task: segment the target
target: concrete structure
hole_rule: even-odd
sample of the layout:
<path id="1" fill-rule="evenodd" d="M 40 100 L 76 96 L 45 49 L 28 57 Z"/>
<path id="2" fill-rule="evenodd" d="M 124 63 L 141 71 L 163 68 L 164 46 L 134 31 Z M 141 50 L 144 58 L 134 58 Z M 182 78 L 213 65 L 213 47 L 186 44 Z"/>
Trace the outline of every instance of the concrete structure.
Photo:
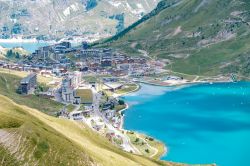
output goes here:
<path id="1" fill-rule="evenodd" d="M 61 95 L 64 102 L 67 102 L 72 103 L 74 100 L 74 89 L 72 87 L 72 80 L 67 78 L 62 81 L 61 90 Z"/>
<path id="2" fill-rule="evenodd" d="M 76 88 L 81 84 L 82 80 L 82 73 L 78 71 L 76 71 L 71 74 L 72 84 L 73 87 Z"/>
<path id="3" fill-rule="evenodd" d="M 105 90 L 109 90 L 113 92 L 114 91 L 122 88 L 123 84 L 111 82 L 108 82 L 104 83 L 103 89 Z"/>
<path id="4" fill-rule="evenodd" d="M 33 74 L 31 74 L 21 80 L 20 85 L 20 90 L 21 94 L 29 94 L 33 93 L 37 85 L 37 76 L 34 72 Z"/>
<path id="5" fill-rule="evenodd" d="M 66 102 L 73 103 L 74 99 L 74 90 L 69 87 L 62 87 L 62 99 Z"/>
<path id="6" fill-rule="evenodd" d="M 70 103 L 74 103 L 79 104 L 81 103 L 81 99 L 76 97 L 75 90 L 80 84 L 82 80 L 82 76 L 81 72 L 76 71 L 72 73 L 71 73 L 63 79 L 61 87 L 61 95 L 64 102 Z"/>

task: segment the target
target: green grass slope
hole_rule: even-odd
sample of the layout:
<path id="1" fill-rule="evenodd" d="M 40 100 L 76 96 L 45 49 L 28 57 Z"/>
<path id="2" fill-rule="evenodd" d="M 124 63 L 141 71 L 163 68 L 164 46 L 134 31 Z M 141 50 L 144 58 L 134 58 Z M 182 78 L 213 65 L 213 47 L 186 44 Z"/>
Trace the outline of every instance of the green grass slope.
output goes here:
<path id="1" fill-rule="evenodd" d="M 28 112 L 27 109 L 17 105 L 5 97 L 1 96 L 0 99 L 1 108 L 0 109 L 0 165 L 6 166 L 15 165 L 75 165 L 90 165 L 94 163 L 93 159 L 83 150 L 79 148 L 77 148 L 76 144 L 69 139 L 65 138 L 65 136 L 43 122 Z"/>
<path id="2" fill-rule="evenodd" d="M 55 115 L 63 106 L 63 104 L 57 102 L 49 99 L 39 97 L 35 95 L 30 95 L 24 96 L 17 93 L 16 92 L 17 89 L 22 78 L 11 74 L 1 73 L 0 74 L 0 94 L 6 96 L 16 102 L 16 103 L 26 105 L 32 108 L 38 109 L 39 110 L 47 114 L 51 115 Z"/>
<path id="3" fill-rule="evenodd" d="M 45 114 L 36 110 L 23 105 L 16 104 L 11 100 L 4 96 L 0 95 L 0 165 L 6 166 L 15 165 L 46 165 L 50 166 L 63 165 L 85 165 L 83 166 L 94 165 L 121 166 L 146 165 L 148 166 L 153 165 L 160 165 L 177 166 L 183 164 L 177 164 L 153 160 L 139 156 L 124 152 L 114 146 L 105 139 L 81 123 L 56 118 Z"/>
<path id="4" fill-rule="evenodd" d="M 250 76 L 249 66 L 250 50 L 250 0 L 172 0 L 163 0 L 156 9 L 135 24 L 114 37 L 94 46 L 97 47 L 113 47 L 132 55 L 138 55 L 142 54 L 137 50 L 144 50 L 148 52 L 149 56 L 159 59 L 164 59 L 168 65 L 167 68 L 181 73 L 200 75 L 215 75 L 231 73 L 237 73 L 246 76 Z"/>

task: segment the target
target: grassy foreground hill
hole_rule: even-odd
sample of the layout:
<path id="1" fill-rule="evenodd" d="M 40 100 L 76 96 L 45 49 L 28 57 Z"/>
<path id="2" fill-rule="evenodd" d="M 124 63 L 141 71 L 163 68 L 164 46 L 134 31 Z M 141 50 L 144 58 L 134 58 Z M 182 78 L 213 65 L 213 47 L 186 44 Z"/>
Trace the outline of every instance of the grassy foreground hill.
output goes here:
<path id="1" fill-rule="evenodd" d="M 210 76 L 222 74 L 235 73 L 246 76 L 250 76 L 250 18 L 250 0 L 163 0 L 157 7 L 157 8 L 137 22 L 132 25 L 117 35 L 103 42 L 95 47 L 102 47 L 111 46 L 127 53 L 130 55 L 141 55 L 141 51 L 146 51 L 151 58 L 162 59 L 166 62 L 168 69 L 178 72 L 189 74 Z"/>

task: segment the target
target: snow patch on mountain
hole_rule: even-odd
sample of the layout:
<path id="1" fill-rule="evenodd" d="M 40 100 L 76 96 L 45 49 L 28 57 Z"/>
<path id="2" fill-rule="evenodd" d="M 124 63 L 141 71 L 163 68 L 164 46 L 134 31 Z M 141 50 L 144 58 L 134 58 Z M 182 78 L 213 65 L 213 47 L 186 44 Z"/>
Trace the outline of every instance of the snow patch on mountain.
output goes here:
<path id="1" fill-rule="evenodd" d="M 126 6 L 129 11 L 133 14 L 139 16 L 137 15 L 141 15 L 141 14 L 146 12 L 146 11 L 141 3 L 137 3 L 136 6 L 136 8 L 132 8 L 130 4 L 127 2 L 126 1 Z"/>
<path id="2" fill-rule="evenodd" d="M 116 7 L 120 7 L 118 6 L 122 5 L 122 2 L 119 2 L 110 0 L 110 1 L 107 2 L 109 3 L 113 6 Z"/>
<path id="3" fill-rule="evenodd" d="M 66 16 L 66 17 L 70 15 L 71 15 L 72 12 L 76 12 L 76 11 L 80 10 L 79 4 L 77 3 L 75 3 L 66 8 L 63 12 L 64 16 Z"/>

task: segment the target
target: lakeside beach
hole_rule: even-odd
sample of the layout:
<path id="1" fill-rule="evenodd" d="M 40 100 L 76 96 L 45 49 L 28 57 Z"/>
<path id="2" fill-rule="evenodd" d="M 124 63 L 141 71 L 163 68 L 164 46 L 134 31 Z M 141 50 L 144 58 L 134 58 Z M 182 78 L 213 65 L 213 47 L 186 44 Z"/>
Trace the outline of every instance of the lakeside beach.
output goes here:
<path id="1" fill-rule="evenodd" d="M 157 87 L 150 85 L 143 84 L 140 90 L 122 97 L 130 106 L 125 113 L 124 129 L 137 131 L 151 136 L 162 141 L 167 145 L 168 153 L 161 158 L 164 159 L 179 162 L 185 162 L 190 164 L 201 163 L 205 164 L 210 163 L 215 163 L 224 166 L 240 163 L 243 165 L 249 164 L 250 162 L 246 157 L 240 155 L 236 151 L 242 151 L 247 152 L 248 145 L 243 145 L 243 140 L 250 137 L 249 126 L 249 118 L 243 116 L 248 112 L 247 109 L 250 103 L 244 96 L 250 95 L 250 91 L 248 87 L 249 82 L 241 82 L 237 83 L 227 83 L 201 84 L 192 86 L 176 87 L 171 89 L 170 87 Z M 230 161 L 226 161 L 223 157 L 219 157 L 221 153 L 225 153 L 224 157 L 235 155 Z M 207 149 L 205 153 L 196 153 L 199 148 Z M 214 101 L 209 106 L 203 107 L 209 102 L 204 102 L 208 99 Z M 228 110 L 225 116 L 219 113 L 224 110 Z M 237 145 L 229 146 L 230 142 L 235 142 L 237 140 Z M 241 98 L 236 98 L 231 94 L 237 94 Z M 222 94 L 227 96 L 224 100 L 220 97 Z M 163 103 L 168 104 L 167 108 L 161 105 Z M 198 157 L 191 157 L 190 154 L 196 154 Z M 196 137 L 201 137 L 203 140 L 196 140 Z M 205 129 L 203 123 L 209 124 Z M 207 152 L 211 153 L 211 156 L 206 156 Z M 234 122 L 235 127 L 229 123 Z M 232 108 L 228 105 L 235 105 Z M 210 109 L 215 111 L 210 113 Z M 186 94 L 192 93 L 191 96 Z M 227 102 L 227 105 L 222 104 Z M 165 124 L 159 122 L 165 122 Z M 220 138 L 219 140 L 214 138 Z M 219 149 L 216 147 L 222 147 Z M 218 103 L 220 101 L 223 103 Z"/>

